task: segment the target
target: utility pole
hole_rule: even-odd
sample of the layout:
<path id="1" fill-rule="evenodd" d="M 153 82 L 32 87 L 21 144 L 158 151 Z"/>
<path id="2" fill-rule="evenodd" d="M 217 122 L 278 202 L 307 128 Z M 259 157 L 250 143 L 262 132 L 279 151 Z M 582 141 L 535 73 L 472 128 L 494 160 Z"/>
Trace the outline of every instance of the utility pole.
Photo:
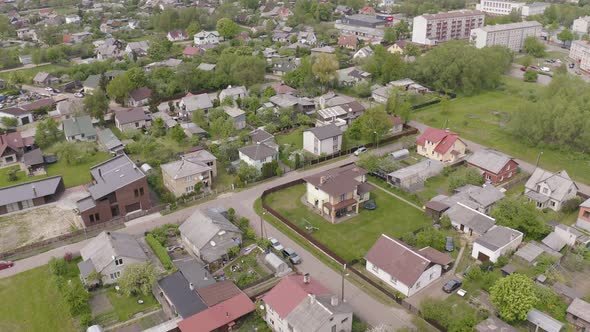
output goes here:
<path id="1" fill-rule="evenodd" d="M 543 155 L 543 151 L 540 151 L 537 158 L 536 162 L 535 169 L 539 167 L 538 166 L 540 161 L 541 156 Z"/>
<path id="2" fill-rule="evenodd" d="M 264 238 L 264 216 L 266 213 L 265 209 L 264 211 L 263 209 L 262 216 L 260 216 L 260 225 L 261 229 L 260 230 L 261 238 Z"/>
<path id="3" fill-rule="evenodd" d="M 345 264 L 344 262 L 343 267 L 341 274 L 341 301 L 343 304 L 344 300 L 344 281 L 345 273 L 347 266 L 346 262 Z"/>

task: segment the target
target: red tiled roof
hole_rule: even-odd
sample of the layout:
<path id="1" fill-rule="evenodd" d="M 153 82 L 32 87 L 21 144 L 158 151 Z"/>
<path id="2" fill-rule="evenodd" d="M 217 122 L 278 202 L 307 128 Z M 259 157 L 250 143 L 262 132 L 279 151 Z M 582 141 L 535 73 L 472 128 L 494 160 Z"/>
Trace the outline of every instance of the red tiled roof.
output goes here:
<path id="1" fill-rule="evenodd" d="M 6 149 L 9 148 L 16 152 L 21 148 L 25 146 L 25 143 L 20 133 L 18 132 L 12 132 L 14 133 L 9 133 L 4 135 L 0 135 L 0 155 L 3 155 Z"/>
<path id="2" fill-rule="evenodd" d="M 424 146 L 426 141 L 429 141 L 437 144 L 434 151 L 443 154 L 447 152 L 453 145 L 455 141 L 460 140 L 457 133 L 435 128 L 429 128 L 416 140 L 416 144 L 420 146 Z"/>
<path id="3" fill-rule="evenodd" d="M 358 40 L 356 36 L 348 35 L 341 35 L 338 40 L 338 45 L 343 46 L 349 46 L 347 45 L 355 46 L 358 44 Z"/>
<path id="4" fill-rule="evenodd" d="M 297 90 L 281 82 L 276 82 L 272 84 L 271 85 L 271 86 L 275 91 L 278 94 L 284 94 L 291 93 L 296 91 Z"/>
<path id="5" fill-rule="evenodd" d="M 181 332 L 210 332 L 232 323 L 241 317 L 255 310 L 255 304 L 250 300 L 246 294 L 240 292 L 240 294 L 229 299 L 192 316 L 178 323 L 178 326 Z"/>
<path id="6" fill-rule="evenodd" d="M 272 310 L 276 311 L 281 318 L 285 318 L 294 309 L 310 294 L 319 295 L 331 293 L 311 276 L 310 281 L 307 285 L 303 281 L 303 275 L 293 275 L 285 277 L 270 291 L 261 299 L 272 308 Z"/>
<path id="7" fill-rule="evenodd" d="M 189 46 L 185 48 L 183 52 L 183 55 L 188 56 L 193 56 L 202 53 L 202 49 L 200 48 Z"/>

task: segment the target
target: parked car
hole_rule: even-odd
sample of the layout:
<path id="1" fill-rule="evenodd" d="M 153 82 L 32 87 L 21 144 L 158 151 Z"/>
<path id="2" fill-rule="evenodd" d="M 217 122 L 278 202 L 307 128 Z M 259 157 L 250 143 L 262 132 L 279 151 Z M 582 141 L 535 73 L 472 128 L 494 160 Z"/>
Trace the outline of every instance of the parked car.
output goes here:
<path id="1" fill-rule="evenodd" d="M 359 156 L 361 154 L 366 152 L 367 150 L 367 148 L 363 146 L 364 147 L 359 147 L 354 153 L 355 156 Z"/>
<path id="2" fill-rule="evenodd" d="M 301 263 L 302 260 L 301 259 L 293 249 L 289 248 L 286 248 L 282 250 L 283 256 L 289 259 L 289 260 L 293 265 L 297 265 Z"/>
<path id="3" fill-rule="evenodd" d="M 51 87 L 46 87 L 45 90 L 49 92 L 52 92 L 53 90 L 53 88 Z"/>
<path id="4" fill-rule="evenodd" d="M 14 262 L 10 261 L 0 261 L 0 270 L 6 269 L 11 267 L 14 266 Z"/>
<path id="5" fill-rule="evenodd" d="M 79 98 L 83 98 L 84 96 L 84 94 L 82 93 L 76 93 L 75 92 L 74 97 Z"/>
<path id="6" fill-rule="evenodd" d="M 546 67 L 542 67 L 540 70 L 544 72 L 550 72 L 550 68 Z"/>
<path id="7" fill-rule="evenodd" d="M 568 65 L 570 69 L 573 69 L 575 66 L 575 64 L 573 63 L 571 63 Z"/>
<path id="8" fill-rule="evenodd" d="M 453 237 L 451 236 L 446 236 L 446 240 L 445 249 L 446 251 L 450 252 L 454 251 L 454 244 Z"/>
<path id="9" fill-rule="evenodd" d="M 462 286 L 462 282 L 458 280 L 454 279 L 450 280 L 442 287 L 443 291 L 447 293 L 451 293 L 455 291 L 457 289 Z"/>
<path id="10" fill-rule="evenodd" d="M 280 242 L 276 239 L 271 237 L 271 238 L 267 239 L 270 241 L 272 248 L 278 251 L 282 251 L 284 248 Z"/>
<path id="11" fill-rule="evenodd" d="M 526 66 L 522 66 L 521 68 L 520 66 L 520 70 L 524 72 L 526 72 L 527 68 Z"/>

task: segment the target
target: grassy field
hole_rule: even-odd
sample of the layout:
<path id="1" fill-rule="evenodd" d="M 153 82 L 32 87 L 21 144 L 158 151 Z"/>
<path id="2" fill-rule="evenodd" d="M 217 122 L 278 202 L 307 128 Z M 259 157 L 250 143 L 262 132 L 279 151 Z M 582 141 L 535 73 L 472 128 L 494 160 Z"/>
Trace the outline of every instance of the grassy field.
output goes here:
<path id="1" fill-rule="evenodd" d="M 283 145 L 288 145 L 295 149 L 299 150 L 303 148 L 303 131 L 307 128 L 301 127 L 293 130 L 287 134 L 281 134 L 276 136 L 277 143 L 282 146 Z"/>
<path id="2" fill-rule="evenodd" d="M 117 293 L 113 286 L 107 290 L 106 295 L 111 303 L 119 321 L 122 322 L 129 320 L 137 313 L 141 312 L 146 313 L 154 310 L 160 306 L 152 294 L 145 296 L 132 296 L 128 297 Z M 144 300 L 143 305 L 137 302 L 139 299 Z"/>
<path id="3" fill-rule="evenodd" d="M 25 84 L 31 84 L 34 76 L 39 72 L 43 71 L 47 72 L 52 73 L 61 69 L 65 69 L 66 67 L 62 65 L 54 64 L 49 64 L 47 65 L 39 66 L 32 68 L 21 69 L 14 71 L 21 75 L 24 80 Z M 8 80 L 12 72 L 6 72 L 0 73 L 0 79 Z"/>
<path id="4" fill-rule="evenodd" d="M 76 330 L 65 302 L 50 278 L 50 273 L 47 265 L 6 278 L 0 279 L 0 298 L 6 302 L 0 306 L 0 331 L 22 332 L 51 331 L 75 332 Z"/>
<path id="5" fill-rule="evenodd" d="M 266 203 L 298 226 L 303 229 L 307 225 L 306 221 L 318 229 L 311 235 L 346 260 L 358 259 L 364 256 L 377 239 L 383 233 L 397 237 L 407 232 L 415 230 L 430 223 L 423 213 L 407 204 L 396 199 L 378 190 L 371 192 L 371 198 L 375 199 L 378 209 L 371 211 L 362 209 L 359 215 L 338 224 L 331 224 L 320 216 L 306 207 L 300 199 L 305 193 L 305 185 L 298 185 L 267 196 Z"/>
<path id="6" fill-rule="evenodd" d="M 522 143 L 515 137 L 508 133 L 505 127 L 511 115 L 525 103 L 525 95 L 538 95 L 541 91 L 541 87 L 536 84 L 528 84 L 515 79 L 506 78 L 504 89 L 485 92 L 474 96 L 464 97 L 459 97 L 449 102 L 448 112 L 443 111 L 440 105 L 436 105 L 422 109 L 414 114 L 414 119 L 434 127 L 440 128 L 445 127 L 457 132 L 467 139 L 489 146 L 526 161 L 535 164 L 538 154 L 542 151 L 543 155 L 540 161 L 540 167 L 554 171 L 566 169 L 572 178 L 590 184 L 590 155 L 573 153 L 534 147 Z"/>
<path id="7" fill-rule="evenodd" d="M 110 154 L 100 151 L 88 158 L 86 162 L 78 165 L 67 165 L 63 159 L 53 164 L 46 166 L 47 176 L 62 175 L 65 187 L 68 188 L 91 182 L 90 168 L 110 158 Z"/>
<path id="8" fill-rule="evenodd" d="M 21 183 L 32 181 L 43 177 L 45 176 L 28 177 L 24 171 L 16 171 L 17 181 L 8 181 L 8 175 L 11 171 L 15 169 L 19 169 L 18 165 L 13 167 L 9 167 L 0 169 L 0 188 L 11 186 Z"/>

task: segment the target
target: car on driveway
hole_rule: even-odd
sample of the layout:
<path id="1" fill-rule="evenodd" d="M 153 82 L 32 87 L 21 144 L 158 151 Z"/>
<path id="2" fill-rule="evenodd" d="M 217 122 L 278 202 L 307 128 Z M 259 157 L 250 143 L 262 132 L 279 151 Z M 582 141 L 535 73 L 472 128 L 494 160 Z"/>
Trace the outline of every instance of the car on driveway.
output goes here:
<path id="1" fill-rule="evenodd" d="M 14 262 L 10 261 L 0 261 L 0 270 L 7 269 L 13 266 L 14 266 Z"/>
<path id="2" fill-rule="evenodd" d="M 282 251 L 284 248 L 282 244 L 276 239 L 271 237 L 271 238 L 267 239 L 270 241 L 272 248 L 278 251 Z"/>
<path id="3" fill-rule="evenodd" d="M 462 286 L 462 282 L 458 280 L 454 279 L 450 279 L 443 287 L 443 291 L 447 293 L 451 293 L 455 291 L 457 289 Z"/>
<path id="4" fill-rule="evenodd" d="M 293 265 L 297 265 L 301 263 L 302 260 L 301 259 L 293 249 L 289 248 L 286 248 L 282 250 L 283 256 L 289 259 L 289 260 Z"/>
<path id="5" fill-rule="evenodd" d="M 355 150 L 354 154 L 355 156 L 359 156 L 361 154 L 366 152 L 367 150 L 367 148 L 363 146 L 364 147 L 360 147 L 356 150 Z"/>
<path id="6" fill-rule="evenodd" d="M 445 249 L 446 251 L 450 252 L 454 251 L 454 244 L 453 237 L 451 236 L 446 236 L 446 240 Z"/>

